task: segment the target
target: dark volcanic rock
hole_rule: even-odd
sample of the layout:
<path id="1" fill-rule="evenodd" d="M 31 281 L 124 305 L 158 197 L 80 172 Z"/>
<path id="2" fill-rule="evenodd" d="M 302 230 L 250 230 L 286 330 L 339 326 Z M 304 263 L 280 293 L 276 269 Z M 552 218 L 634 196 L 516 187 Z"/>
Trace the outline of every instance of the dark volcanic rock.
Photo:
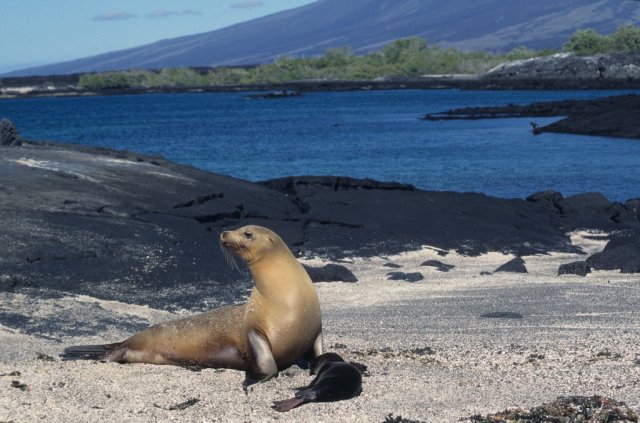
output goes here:
<path id="1" fill-rule="evenodd" d="M 619 270 L 623 273 L 640 273 L 640 233 L 620 233 L 613 236 L 602 252 L 594 254 L 585 261 L 592 269 L 599 270 Z"/>
<path id="2" fill-rule="evenodd" d="M 18 146 L 22 144 L 19 133 L 13 123 L 9 120 L 4 118 L 0 120 L 0 145 L 11 146 Z"/>
<path id="3" fill-rule="evenodd" d="M 609 231 L 640 229 L 635 202 L 617 206 L 616 213 L 625 212 L 628 219 L 616 219 L 599 207 L 595 213 L 581 213 L 581 206 L 564 214 L 542 202 L 500 199 L 478 194 L 423 191 L 408 185 L 335 177 L 295 177 L 256 184 L 133 153 L 78 146 L 28 142 L 17 148 L 3 148 L 0 160 L 0 218 L 4 228 L 0 234 L 0 291 L 35 293 L 39 296 L 66 293 L 84 294 L 100 298 L 170 308 L 202 309 L 242 300 L 251 284 L 250 277 L 226 266 L 217 242 L 220 231 L 248 224 L 264 225 L 276 231 L 295 253 L 323 256 L 333 260 L 353 256 L 385 256 L 429 245 L 441 251 L 455 250 L 472 256 L 494 250 L 519 256 L 549 252 L 578 252 L 565 233 L 576 228 Z"/>
<path id="4" fill-rule="evenodd" d="M 434 267 L 439 271 L 443 272 L 447 272 L 452 269 L 456 267 L 455 266 L 443 263 L 437 260 L 429 260 L 422 263 L 421 266 L 427 266 Z"/>
<path id="5" fill-rule="evenodd" d="M 386 274 L 388 275 L 387 279 L 390 280 L 398 281 L 417 282 L 424 279 L 423 275 L 418 272 L 407 273 L 403 272 L 390 272 Z"/>
<path id="6" fill-rule="evenodd" d="M 383 266 L 388 268 L 395 269 L 401 268 L 403 266 L 393 263 L 387 263 L 383 264 Z"/>
<path id="7" fill-rule="evenodd" d="M 550 190 L 535 193 L 527 197 L 526 200 L 533 203 L 539 204 L 553 211 L 560 213 L 562 210 L 562 205 L 563 195 L 556 191 Z"/>
<path id="8" fill-rule="evenodd" d="M 592 56 L 581 56 L 570 53 L 559 53 L 559 54 L 509 62 L 500 65 L 484 74 L 484 78 L 503 80 L 508 79 L 512 80 L 535 79 L 542 80 L 546 79 L 555 80 L 600 80 L 604 79 L 615 80 L 632 80 L 640 78 L 640 54 L 621 53 L 617 54 L 600 54 Z"/>
<path id="9" fill-rule="evenodd" d="M 584 100 L 568 100 L 533 103 L 529 105 L 513 105 L 464 108 L 426 115 L 426 120 L 475 119 L 515 117 L 544 117 L 563 116 L 566 117 L 549 125 L 539 128 L 539 132 L 554 132 L 632 138 L 640 138 L 640 119 L 638 118 L 640 109 L 640 96 L 633 94 L 624 95 Z"/>
<path id="10" fill-rule="evenodd" d="M 304 267 L 313 282 L 348 282 L 353 283 L 358 281 L 357 277 L 348 269 L 342 265 L 334 264 L 328 264 L 322 267 L 315 267 L 304 265 Z"/>
<path id="11" fill-rule="evenodd" d="M 611 205 L 608 199 L 600 193 L 584 193 L 571 196 L 563 199 L 559 201 L 560 206 L 564 213 L 579 212 L 585 212 L 598 215 L 601 217 L 607 218 L 611 217 L 608 211 Z"/>
<path id="12" fill-rule="evenodd" d="M 0 219 L 3 223 L 0 247 L 0 291 L 32 288 L 63 291 L 90 295 L 102 298 L 165 307 L 175 306 L 197 308 L 212 301 L 231 302 L 241 297 L 252 282 L 225 265 L 217 241 L 219 232 L 225 228 L 236 227 L 250 221 L 261 221 L 263 210 L 279 221 L 271 225 L 291 242 L 301 238 L 301 233 L 284 219 L 297 209 L 278 192 L 243 181 L 203 172 L 187 166 L 176 165 L 157 158 L 148 158 L 129 153 L 70 146 L 32 144 L 14 149 L 5 149 L 0 160 L 0 177 L 3 187 L 0 191 Z M 174 206 L 197 200 L 187 207 Z"/>
<path id="13" fill-rule="evenodd" d="M 558 269 L 558 275 L 571 274 L 582 276 L 585 276 L 592 271 L 586 261 L 577 261 L 560 265 Z"/>
<path id="14" fill-rule="evenodd" d="M 490 251 L 510 252 L 519 255 L 534 254 L 552 249 L 558 251 L 577 251 L 570 243 L 565 233 L 572 229 L 572 219 L 555 216 L 541 206 L 517 199 L 501 199 L 473 193 L 427 192 L 406 185 L 373 183 L 347 178 L 321 177 L 293 177 L 264 182 L 264 185 L 278 188 L 302 213 L 293 218 L 303 226 L 306 236 L 304 247 L 305 251 L 321 252 L 339 258 L 355 254 L 367 256 L 393 254 L 427 245 L 472 255 Z"/>
<path id="15" fill-rule="evenodd" d="M 526 269 L 524 260 L 520 257 L 517 257 L 497 268 L 493 273 L 499 272 L 522 273 L 528 273 L 527 269 Z"/>

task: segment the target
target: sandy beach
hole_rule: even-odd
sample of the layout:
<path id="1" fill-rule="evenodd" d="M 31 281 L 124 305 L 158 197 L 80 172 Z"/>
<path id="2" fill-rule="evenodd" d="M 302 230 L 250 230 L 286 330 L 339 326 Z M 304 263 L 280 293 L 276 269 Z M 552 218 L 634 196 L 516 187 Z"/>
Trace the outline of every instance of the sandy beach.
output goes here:
<path id="1" fill-rule="evenodd" d="M 280 373 L 277 379 L 253 386 L 245 396 L 241 388 L 242 372 L 211 369 L 196 371 L 174 366 L 124 365 L 86 361 L 64 362 L 57 356 L 67 345 L 112 342 L 128 337 L 135 330 L 191 312 L 172 313 L 141 306 L 83 296 L 41 297 L 1 292 L 0 313 L 29 310 L 34 318 L 43 322 L 37 334 L 0 326 L 0 421 L 187 421 L 382 422 L 390 415 L 410 420 L 452 422 L 475 415 L 493 413 L 512 407 L 533 407 L 565 395 L 603 395 L 625 402 L 636 411 L 640 411 L 640 287 L 637 276 L 596 270 L 585 277 L 570 275 L 556 276 L 559 264 L 582 259 L 583 255 L 564 253 L 523 257 L 529 274 L 492 272 L 514 256 L 492 253 L 471 257 L 429 248 L 388 257 L 356 258 L 342 262 L 360 279 L 357 283 L 316 283 L 322 307 L 326 350 L 340 353 L 344 358 L 368 365 L 361 396 L 348 401 L 306 405 L 284 414 L 270 409 L 272 401 L 292 397 L 292 388 L 308 384 L 312 378 L 296 366 Z M 587 233 L 575 233 L 571 240 L 589 255 L 604 248 L 606 241 Z M 389 271 L 420 272 L 425 278 L 417 283 L 386 280 Z M 446 273 L 420 264 L 434 259 L 456 267 Z M 515 313 L 522 318 L 485 318 L 483 313 Z M 83 329 L 84 336 L 56 336 L 66 328 Z M 322 265 L 321 259 L 306 259 L 305 264 Z M 47 324 L 51 325 L 51 336 L 47 336 Z"/>

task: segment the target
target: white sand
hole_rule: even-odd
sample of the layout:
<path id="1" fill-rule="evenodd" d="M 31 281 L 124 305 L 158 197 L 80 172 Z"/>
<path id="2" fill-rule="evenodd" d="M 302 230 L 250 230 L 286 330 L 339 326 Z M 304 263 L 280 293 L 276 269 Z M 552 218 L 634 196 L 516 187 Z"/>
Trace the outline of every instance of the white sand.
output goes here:
<path id="1" fill-rule="evenodd" d="M 243 373 L 236 371 L 207 369 L 197 372 L 173 366 L 129 365 L 85 361 L 63 362 L 57 357 L 65 345 L 114 342 L 130 335 L 125 329 L 105 328 L 98 335 L 57 340 L 31 336 L 0 325 L 0 421 L 136 421 L 258 422 L 276 420 L 286 422 L 382 422 L 388 414 L 430 422 L 454 422 L 477 413 L 486 414 L 517 406 L 530 407 L 551 401 L 562 395 L 605 395 L 622 401 L 640 412 L 640 276 L 598 271 L 585 277 L 556 275 L 559 264 L 585 259 L 582 255 L 560 254 L 524 257 L 529 273 L 480 275 L 481 270 L 491 272 L 513 257 L 495 253 L 470 258 L 452 253 L 440 257 L 435 249 L 428 248 L 387 258 L 356 259 L 346 264 L 360 280 L 357 284 L 317 283 L 323 311 L 325 349 L 367 365 L 371 376 L 365 377 L 362 396 L 349 401 L 306 405 L 285 414 L 271 410 L 271 401 L 292 397 L 292 388 L 307 384 L 312 379 L 296 366 L 282 373 L 278 379 L 254 386 L 246 397 L 241 388 Z M 144 307 L 83 297 L 68 297 L 60 299 L 36 299 L 20 294 L 0 293 L 0 313 L 29 309 L 38 317 L 65 315 L 70 326 L 90 321 L 93 313 L 111 317 L 116 322 L 134 318 L 151 324 L 176 317 L 169 313 Z M 422 272 L 424 280 L 414 283 L 385 280 L 387 271 Z M 605 242 L 589 240 L 577 233 L 573 241 L 589 253 L 602 249 Z M 457 266 L 447 273 L 419 265 L 430 258 Z M 480 314 L 501 311 L 520 313 L 523 319 L 481 319 Z M 168 409 L 193 398 L 200 401 L 182 411 Z M 436 354 L 424 356 L 410 350 L 431 347 Z M 401 265 L 401 269 L 388 269 L 382 265 L 391 262 Z M 56 358 L 52 361 L 37 359 L 38 352 Z M 307 260 L 311 264 L 320 264 L 321 260 Z M 23 390 L 11 384 L 26 384 Z"/>

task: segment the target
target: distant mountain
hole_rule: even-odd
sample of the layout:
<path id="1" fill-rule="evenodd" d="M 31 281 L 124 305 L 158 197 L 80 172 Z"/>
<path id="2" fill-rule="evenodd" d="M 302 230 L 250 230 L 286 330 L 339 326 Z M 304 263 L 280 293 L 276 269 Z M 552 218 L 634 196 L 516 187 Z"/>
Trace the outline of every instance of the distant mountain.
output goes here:
<path id="1" fill-rule="evenodd" d="M 467 50 L 506 51 L 518 46 L 525 46 L 537 49 L 559 48 L 577 28 L 593 28 L 601 32 L 612 32 L 621 24 L 638 22 L 640 15 L 640 2 L 627 0 L 399 0 L 319 0 L 311 4 L 214 31 L 160 41 L 147 45 L 66 62 L 15 71 L 8 75 L 40 75 L 141 68 L 259 64 L 269 62 L 282 55 L 308 56 L 322 53 L 326 48 L 350 45 L 356 53 L 367 53 L 395 39 L 412 36 L 425 37 L 430 43 Z"/>

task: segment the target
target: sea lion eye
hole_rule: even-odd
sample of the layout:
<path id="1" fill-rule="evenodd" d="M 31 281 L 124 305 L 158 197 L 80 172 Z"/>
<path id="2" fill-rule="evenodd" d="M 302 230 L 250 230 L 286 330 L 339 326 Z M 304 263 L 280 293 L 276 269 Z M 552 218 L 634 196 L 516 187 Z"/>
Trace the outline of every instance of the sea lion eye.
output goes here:
<path id="1" fill-rule="evenodd" d="M 246 231 L 242 234 L 248 239 L 252 239 L 253 237 L 253 233 L 250 231 Z"/>

